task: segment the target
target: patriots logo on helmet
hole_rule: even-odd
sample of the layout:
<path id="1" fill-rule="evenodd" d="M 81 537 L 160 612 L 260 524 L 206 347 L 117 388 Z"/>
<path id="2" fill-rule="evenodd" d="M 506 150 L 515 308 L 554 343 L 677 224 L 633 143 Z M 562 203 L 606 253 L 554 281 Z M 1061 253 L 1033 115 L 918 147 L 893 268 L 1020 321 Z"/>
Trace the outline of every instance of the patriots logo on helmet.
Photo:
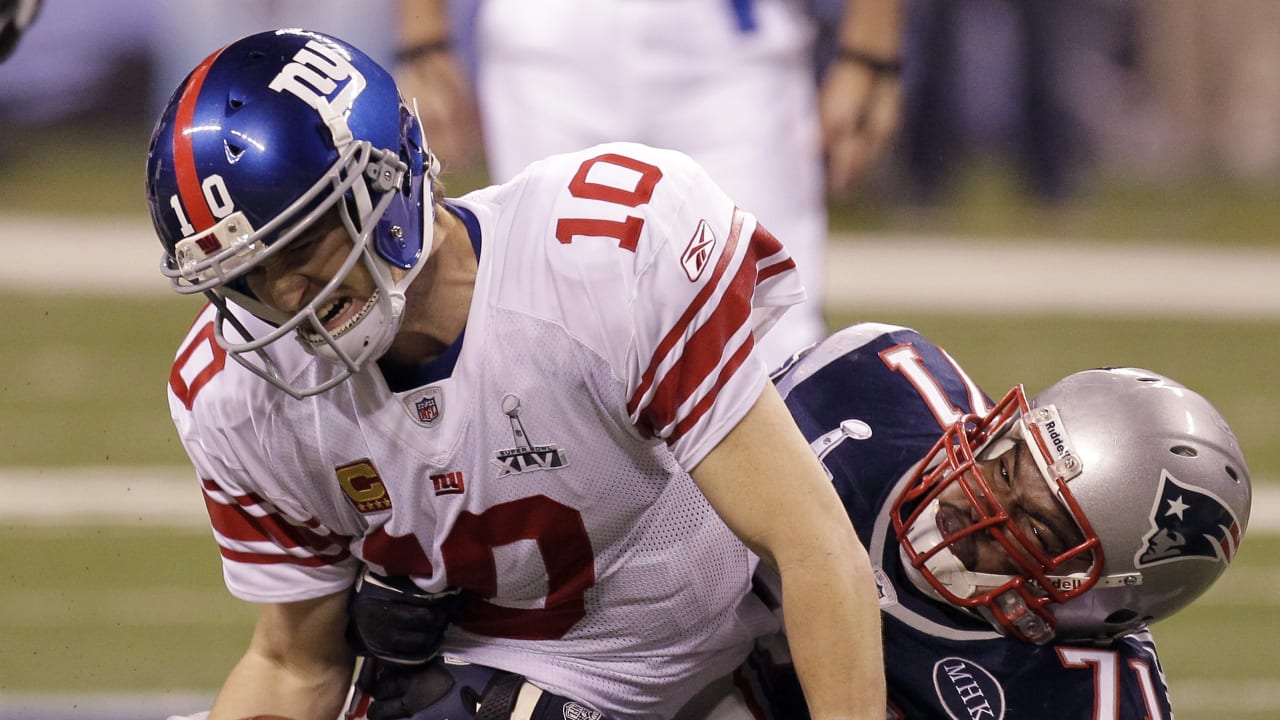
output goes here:
<path id="1" fill-rule="evenodd" d="M 1240 523 L 1227 504 L 1210 492 L 1182 483 L 1166 470 L 1162 474 L 1157 499 L 1150 513 L 1151 530 L 1143 537 L 1144 544 L 1135 557 L 1135 566 L 1144 567 L 1182 559 L 1200 559 L 1228 563 L 1237 552 L 1242 534 Z"/>

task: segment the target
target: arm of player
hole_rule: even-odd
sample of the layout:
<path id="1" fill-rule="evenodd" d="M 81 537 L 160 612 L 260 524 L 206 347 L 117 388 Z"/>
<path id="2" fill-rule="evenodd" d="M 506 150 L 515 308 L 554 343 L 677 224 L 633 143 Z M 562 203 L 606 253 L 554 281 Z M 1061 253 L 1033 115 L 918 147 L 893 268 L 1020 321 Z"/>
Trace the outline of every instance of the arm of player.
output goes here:
<path id="1" fill-rule="evenodd" d="M 269 714 L 300 718 L 335 718 L 340 716 L 352 677 L 354 657 L 344 638 L 348 592 L 342 592 L 301 602 L 262 605 L 249 647 L 227 678 L 214 704 L 208 720 L 232 719 Z"/>
<path id="2" fill-rule="evenodd" d="M 837 192 L 846 191 L 867 174 L 887 147 L 899 124 L 901 113 L 900 71 L 895 67 L 900 63 L 902 10 L 903 0 L 849 0 L 845 5 L 838 38 L 841 55 L 828 67 L 820 89 L 819 112 L 827 158 L 828 187 Z"/>
<path id="3" fill-rule="evenodd" d="M 878 601 L 869 558 L 858 540 L 834 490 L 773 386 L 769 383 L 745 418 L 692 470 L 692 477 L 729 527 L 782 576 L 784 621 L 797 670 L 813 718 L 883 718 L 886 701 Z"/>
<path id="4" fill-rule="evenodd" d="M 477 110 L 470 81 L 454 49 L 448 3 L 444 0 L 401 0 L 398 4 L 398 26 L 399 33 L 395 75 L 400 92 L 411 104 L 415 99 L 426 136 L 437 157 L 448 158 L 452 169 L 471 166 L 479 162 L 481 142 Z"/>

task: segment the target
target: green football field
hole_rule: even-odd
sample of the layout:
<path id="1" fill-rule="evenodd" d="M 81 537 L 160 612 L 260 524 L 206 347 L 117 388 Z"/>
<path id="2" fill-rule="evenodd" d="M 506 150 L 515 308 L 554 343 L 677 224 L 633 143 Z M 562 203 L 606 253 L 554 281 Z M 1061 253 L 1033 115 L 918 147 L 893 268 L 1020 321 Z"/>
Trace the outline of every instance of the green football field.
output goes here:
<path id="1" fill-rule="evenodd" d="M 229 597 L 222 586 L 216 548 L 204 527 L 99 526 L 9 522 L 0 526 L 0 639 L 0 708 L 16 696 L 85 696 L 103 693 L 211 693 L 247 641 L 254 611 Z M 178 298 L 55 297 L 0 293 L 0 311 L 7 320 L 10 342 L 0 347 L 0 465 L 15 467 L 171 467 L 185 463 L 166 416 L 164 385 L 172 350 L 199 304 Z M 1101 365 L 1136 364 L 1169 374 L 1210 397 L 1236 428 L 1258 483 L 1280 478 L 1280 384 L 1274 380 L 1275 357 L 1280 357 L 1280 322 L 915 315 L 833 317 L 834 324 L 876 319 L 914 326 L 941 343 L 994 395 L 1021 380 L 1033 393 L 1069 371 Z M 1180 720 L 1280 718 L 1280 556 L 1280 536 L 1254 531 L 1222 581 L 1194 607 L 1155 628 Z M 4 503 L 24 503 L 56 488 L 35 486 L 6 497 Z"/>
<path id="2" fill-rule="evenodd" d="M 0 718 L 4 715 L 5 695 L 56 695 L 140 692 L 151 693 L 212 692 L 246 643 L 253 615 L 251 608 L 230 598 L 221 586 L 217 553 L 205 531 L 84 527 L 0 529 L 0 565 L 7 579 L 0 593 L 0 636 L 5 639 L 0 661 Z M 1274 639 L 1280 631 L 1280 536 L 1253 535 L 1223 579 L 1196 604 L 1155 628 L 1179 720 L 1272 720 L 1280 715 L 1280 651 Z"/>

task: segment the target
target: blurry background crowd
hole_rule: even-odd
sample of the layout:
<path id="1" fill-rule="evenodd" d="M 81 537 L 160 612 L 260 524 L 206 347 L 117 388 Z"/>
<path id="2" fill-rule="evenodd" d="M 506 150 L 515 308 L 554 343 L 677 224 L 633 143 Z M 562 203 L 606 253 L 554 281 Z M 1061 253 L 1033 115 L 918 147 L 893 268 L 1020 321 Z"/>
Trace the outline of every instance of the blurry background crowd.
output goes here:
<path id="1" fill-rule="evenodd" d="M 1239 186 L 1273 185 L 1280 176 L 1280 4 L 1271 0 L 908 0 L 904 40 L 904 114 L 894 153 L 852 197 L 835 201 L 862 202 L 863 220 L 873 209 L 939 207 L 963 197 L 966 176 L 992 171 L 1031 201 L 1060 205 L 1094 192 L 1100 182 L 1147 183 L 1224 182 Z M 102 164 L 132 157 L 128 187 L 104 182 L 75 199 L 86 209 L 137 213 L 142 203 L 140 168 L 146 137 L 157 112 L 183 75 L 210 51 L 244 33 L 284 23 L 301 13 L 313 28 L 336 33 L 388 62 L 396 41 L 393 0 L 291 2 L 287 0 L 133 0 L 105 3 L 92 0 L 49 0 L 14 55 L 0 69 L 0 186 L 1 209 L 41 208 L 36 188 L 10 190 L 22 169 L 68 162 L 67 152 L 96 153 Z M 457 45 L 465 59 L 473 0 L 453 0 Z M 484 180 L 463 174 L 463 190 Z"/>

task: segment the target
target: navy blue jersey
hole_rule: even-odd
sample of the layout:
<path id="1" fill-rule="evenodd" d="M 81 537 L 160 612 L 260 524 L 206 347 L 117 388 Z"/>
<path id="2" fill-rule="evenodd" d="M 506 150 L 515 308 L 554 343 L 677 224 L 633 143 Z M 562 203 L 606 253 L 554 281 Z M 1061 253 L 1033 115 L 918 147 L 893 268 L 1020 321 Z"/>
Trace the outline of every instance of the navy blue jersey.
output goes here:
<path id="1" fill-rule="evenodd" d="M 1000 635 L 985 620 L 923 595 L 905 575 L 887 511 L 891 500 L 949 423 L 964 413 L 985 413 L 993 403 L 943 350 L 911 329 L 879 324 L 859 324 L 838 332 L 777 372 L 774 379 L 802 432 L 823 462 L 874 565 L 880 592 L 891 718 L 937 718 L 941 720 L 997 720 L 1001 718 L 1166 720 L 1171 717 L 1167 688 L 1150 635 L 1144 631 L 1106 645 L 1034 645 Z"/>

